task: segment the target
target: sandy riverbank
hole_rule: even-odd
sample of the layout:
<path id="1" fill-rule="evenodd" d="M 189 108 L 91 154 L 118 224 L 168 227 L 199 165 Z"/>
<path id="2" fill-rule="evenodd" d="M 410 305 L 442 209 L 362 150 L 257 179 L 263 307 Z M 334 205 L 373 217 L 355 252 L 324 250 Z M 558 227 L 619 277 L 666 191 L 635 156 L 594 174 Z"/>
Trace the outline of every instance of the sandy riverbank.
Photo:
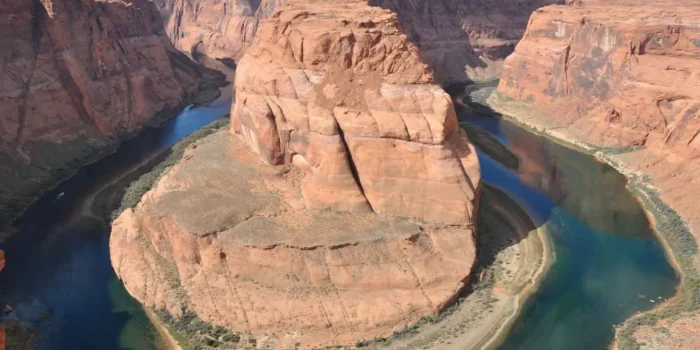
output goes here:
<path id="1" fill-rule="evenodd" d="M 476 272 L 479 278 L 458 304 L 438 317 L 436 322 L 428 322 L 414 329 L 402 332 L 387 341 L 371 343 L 369 349 L 487 349 L 495 347 L 507 333 L 528 297 L 536 290 L 553 260 L 548 236 L 544 227 L 536 227 L 524 211 L 504 193 L 484 185 L 480 211 L 478 246 L 480 267 Z"/>
<path id="2" fill-rule="evenodd" d="M 144 311 L 156 330 L 157 334 L 158 350 L 183 350 L 178 342 L 172 335 L 164 324 L 160 320 L 151 310 L 144 306 Z"/>

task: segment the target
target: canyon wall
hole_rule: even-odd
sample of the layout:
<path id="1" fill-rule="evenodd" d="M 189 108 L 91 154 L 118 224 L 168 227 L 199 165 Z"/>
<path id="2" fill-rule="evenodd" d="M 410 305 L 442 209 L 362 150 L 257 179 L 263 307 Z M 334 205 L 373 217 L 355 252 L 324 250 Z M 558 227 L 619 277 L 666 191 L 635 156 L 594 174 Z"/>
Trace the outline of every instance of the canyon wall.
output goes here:
<path id="1" fill-rule="evenodd" d="M 411 0 L 369 0 L 370 4 L 393 10 L 398 13 L 401 24 L 410 40 L 417 45 L 424 60 L 435 70 L 437 80 L 442 83 L 489 80 L 498 79 L 502 71 L 502 61 L 513 52 L 514 47 L 524 34 L 531 13 L 542 6 L 564 3 L 562 0 Z"/>
<path id="2" fill-rule="evenodd" d="M 148 0 L 103 1 L 99 0 L 41 0 L 0 0 L 0 46 L 4 47 L 0 60 L 0 169 L 0 205 L 3 209 L 0 226 L 55 181 L 69 173 L 58 168 L 73 169 L 91 157 L 104 152 L 106 144 L 112 144 L 119 138 L 139 130 L 159 112 L 176 108 L 197 91 L 202 73 L 189 59 L 174 48 L 166 35 L 157 8 Z"/>
<path id="3" fill-rule="evenodd" d="M 445 83 L 473 80 L 488 80 L 497 78 L 501 72 L 503 59 L 512 52 L 514 46 L 523 35 L 530 14 L 539 7 L 563 2 L 563 0 L 500 0 L 496 1 L 476 0 L 416 0 L 408 1 L 386 0 L 368 0 L 369 4 L 391 10 L 398 13 L 401 25 L 411 41 L 417 45 L 425 61 L 435 70 L 438 82 Z M 251 44 L 262 21 L 283 3 L 292 3 L 297 0 L 153 0 L 158 6 L 166 23 L 168 35 L 179 49 L 191 53 L 199 53 L 222 58 L 229 57 L 237 61 L 243 56 L 247 47 Z"/>
<path id="4" fill-rule="evenodd" d="M 113 268 L 131 294 L 147 306 L 166 311 L 176 318 L 193 313 L 203 320 L 240 333 L 235 342 L 217 339 L 220 347 L 248 346 L 253 336 L 258 346 L 284 349 L 352 345 L 361 340 L 388 336 L 423 317 L 436 315 L 458 297 L 469 278 L 476 259 L 474 229 L 480 186 L 480 172 L 476 152 L 458 125 L 451 98 L 436 84 L 433 71 L 421 60 L 416 47 L 401 31 L 397 15 L 388 10 L 367 6 L 366 1 L 308 0 L 281 7 L 262 25 L 254 42 L 239 62 L 231 126 L 191 145 L 179 163 L 166 172 L 135 208 L 126 209 L 113 224 L 110 245 Z"/>
<path id="5" fill-rule="evenodd" d="M 505 69 L 498 91 L 510 97 L 557 115 L 557 122 L 590 143 L 604 146 L 623 147 L 638 145 L 659 145 L 699 150 L 700 106 L 700 34 L 698 9 L 700 5 L 692 1 L 680 1 L 674 5 L 674 11 L 667 11 L 664 3 L 656 1 L 584 1 L 568 6 L 552 6 L 536 11 L 524 37 L 513 55 L 506 60 Z"/>
<path id="6" fill-rule="evenodd" d="M 166 26 L 167 34 L 178 49 L 191 54 L 204 54 L 212 57 L 223 58 L 232 58 L 236 61 L 241 58 L 248 46 L 252 43 L 261 21 L 273 12 L 276 7 L 285 1 L 282 0 L 151 0 L 158 6 Z"/>
<path id="7" fill-rule="evenodd" d="M 644 349 L 697 348 L 700 343 L 695 335 L 700 323 L 696 306 L 684 304 L 685 300 L 697 299 L 697 272 L 700 268 L 695 246 L 700 239 L 700 184 L 697 180 L 700 173 L 700 49 L 700 3 L 696 1 L 676 1 L 672 3 L 654 0 L 577 0 L 566 6 L 549 6 L 535 12 L 524 36 L 512 56 L 507 59 L 498 90 L 489 100 L 490 106 L 553 136 L 589 147 L 632 178 L 632 188 L 648 188 L 641 197 L 656 216 L 657 229 L 673 249 L 675 260 L 683 271 L 683 284 L 678 297 L 660 313 L 674 315 L 653 320 L 650 326 L 631 326 L 646 323 L 632 319 L 617 338 L 621 348 L 634 347 Z M 676 301 L 683 306 L 674 309 Z M 680 219 L 666 205 L 679 214 Z"/>

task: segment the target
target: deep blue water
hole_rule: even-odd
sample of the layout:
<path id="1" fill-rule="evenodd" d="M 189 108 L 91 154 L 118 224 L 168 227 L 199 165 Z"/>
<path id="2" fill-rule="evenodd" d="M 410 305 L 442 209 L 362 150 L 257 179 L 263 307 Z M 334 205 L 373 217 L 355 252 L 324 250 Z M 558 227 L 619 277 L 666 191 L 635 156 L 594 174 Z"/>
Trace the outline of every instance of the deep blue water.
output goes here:
<path id="1" fill-rule="evenodd" d="M 137 302 L 131 298 L 113 272 L 109 256 L 109 226 L 89 215 L 84 215 L 84 210 L 92 197 L 110 184 L 128 174 L 138 173 L 139 166 L 193 132 L 212 122 L 229 114 L 232 95 L 232 86 L 222 88 L 222 96 L 208 105 L 194 109 L 188 107 L 172 119 L 142 132 L 134 138 L 124 142 L 115 153 L 81 169 L 78 173 L 42 197 L 20 220 L 20 231 L 0 246 L 6 253 L 7 266 L 0 275 L 0 305 L 10 304 L 14 309 L 9 317 L 16 317 L 37 327 L 37 340 L 35 349 L 97 349 L 101 350 L 120 349 L 152 349 L 156 347 L 154 328 Z M 60 193 L 65 193 L 60 199 L 56 199 Z M 216 66 L 223 71 L 225 66 Z"/>
<path id="2" fill-rule="evenodd" d="M 605 349 L 612 341 L 614 334 L 613 326 L 621 323 L 635 312 L 652 309 L 660 299 L 672 296 L 679 281 L 675 272 L 667 261 L 663 247 L 655 237 L 643 209 L 626 187 L 626 178 L 610 167 L 589 156 L 534 134 L 502 119 L 462 115 L 461 119 L 485 131 L 508 147 L 520 160 L 519 171 L 511 171 L 478 149 L 484 181 L 508 194 L 526 210 L 538 226 L 546 226 L 555 259 L 537 292 L 528 300 L 510 332 L 499 349 L 576 350 Z"/>

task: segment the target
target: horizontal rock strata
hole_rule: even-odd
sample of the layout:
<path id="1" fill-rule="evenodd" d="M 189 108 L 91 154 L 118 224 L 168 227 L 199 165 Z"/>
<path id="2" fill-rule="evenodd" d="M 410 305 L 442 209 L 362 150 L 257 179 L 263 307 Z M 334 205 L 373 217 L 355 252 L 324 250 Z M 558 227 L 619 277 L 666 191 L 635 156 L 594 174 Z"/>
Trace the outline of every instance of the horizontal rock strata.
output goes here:
<path id="1" fill-rule="evenodd" d="M 236 102 L 232 114 L 232 131 L 243 136 L 249 145 L 270 165 L 295 164 L 307 173 L 301 189 L 309 207 L 320 209 L 326 208 L 356 212 L 374 211 L 381 214 L 416 217 L 431 221 L 454 224 L 472 223 L 480 177 L 476 153 L 457 124 L 451 99 L 436 83 L 429 67 L 420 61 L 417 49 L 400 31 L 396 15 L 388 11 L 368 6 L 363 2 L 335 2 L 333 6 L 321 1 L 309 1 L 274 14 L 260 30 L 256 42 L 241 61 L 236 79 Z"/>
<path id="2" fill-rule="evenodd" d="M 558 114 L 559 124 L 574 131 L 589 143 L 619 147 L 638 145 L 680 146 L 700 150 L 700 137 L 697 137 L 700 126 L 700 80 L 697 75 L 700 68 L 700 5 L 692 1 L 681 1 L 674 5 L 674 11 L 668 11 L 664 4 L 654 1 L 633 1 L 620 0 L 611 2 L 593 1 L 580 1 L 579 5 L 546 7 L 536 12 L 523 39 L 512 56 L 508 58 L 498 91 L 506 95 Z"/>
<path id="3" fill-rule="evenodd" d="M 236 102 L 232 111 L 231 133 L 220 132 L 199 142 L 145 195 L 137 208 L 125 211 L 114 223 L 110 246 L 113 266 L 131 294 L 148 306 L 167 310 L 176 317 L 192 311 L 205 321 L 236 331 L 252 333 L 261 342 L 282 349 L 353 345 L 359 340 L 388 336 L 407 325 L 442 311 L 464 287 L 475 261 L 473 230 L 480 179 L 477 154 L 458 125 L 451 99 L 436 83 L 431 68 L 421 62 L 416 47 L 401 33 L 395 13 L 369 5 L 364 1 L 312 0 L 281 7 L 260 27 L 256 40 L 239 62 L 236 79 Z"/>
<path id="4" fill-rule="evenodd" d="M 183 160 L 166 173 L 155 188 L 147 193 L 136 209 L 128 209 L 114 222 L 110 243 L 111 257 L 115 271 L 131 294 L 147 306 L 167 310 L 175 316 L 192 309 L 203 320 L 241 332 L 250 332 L 262 339 L 274 334 L 273 343 L 279 349 L 293 348 L 299 342 L 302 348 L 354 344 L 357 340 L 385 336 L 443 308 L 463 287 L 475 259 L 473 231 L 467 226 L 447 227 L 417 224 L 405 219 L 381 218 L 371 214 L 353 214 L 330 211 L 307 211 L 297 185 L 297 172 L 286 166 L 274 168 L 261 163 L 242 141 L 223 131 L 201 140 L 184 155 Z"/>

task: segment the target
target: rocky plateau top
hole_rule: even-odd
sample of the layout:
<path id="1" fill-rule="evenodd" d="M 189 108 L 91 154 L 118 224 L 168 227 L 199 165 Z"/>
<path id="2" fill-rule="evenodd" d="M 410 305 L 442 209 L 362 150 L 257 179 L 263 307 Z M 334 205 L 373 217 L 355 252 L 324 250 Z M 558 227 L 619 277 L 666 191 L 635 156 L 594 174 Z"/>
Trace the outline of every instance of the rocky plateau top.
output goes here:
<path id="1" fill-rule="evenodd" d="M 451 99 L 436 83 L 434 72 L 422 60 L 415 45 L 402 32 L 396 13 L 368 5 L 366 1 L 307 0 L 281 6 L 260 26 L 255 40 L 238 64 L 230 133 L 223 130 L 192 145 L 178 164 L 169 169 L 135 209 L 128 209 L 114 222 L 110 245 L 113 267 L 131 294 L 145 304 L 177 316 L 193 311 L 200 319 L 244 334 L 237 346 L 255 336 L 258 346 L 314 348 L 354 344 L 359 340 L 386 337 L 425 316 L 433 316 L 445 308 L 466 285 L 475 262 L 474 226 L 480 187 L 480 173 L 476 152 L 458 125 Z"/>

